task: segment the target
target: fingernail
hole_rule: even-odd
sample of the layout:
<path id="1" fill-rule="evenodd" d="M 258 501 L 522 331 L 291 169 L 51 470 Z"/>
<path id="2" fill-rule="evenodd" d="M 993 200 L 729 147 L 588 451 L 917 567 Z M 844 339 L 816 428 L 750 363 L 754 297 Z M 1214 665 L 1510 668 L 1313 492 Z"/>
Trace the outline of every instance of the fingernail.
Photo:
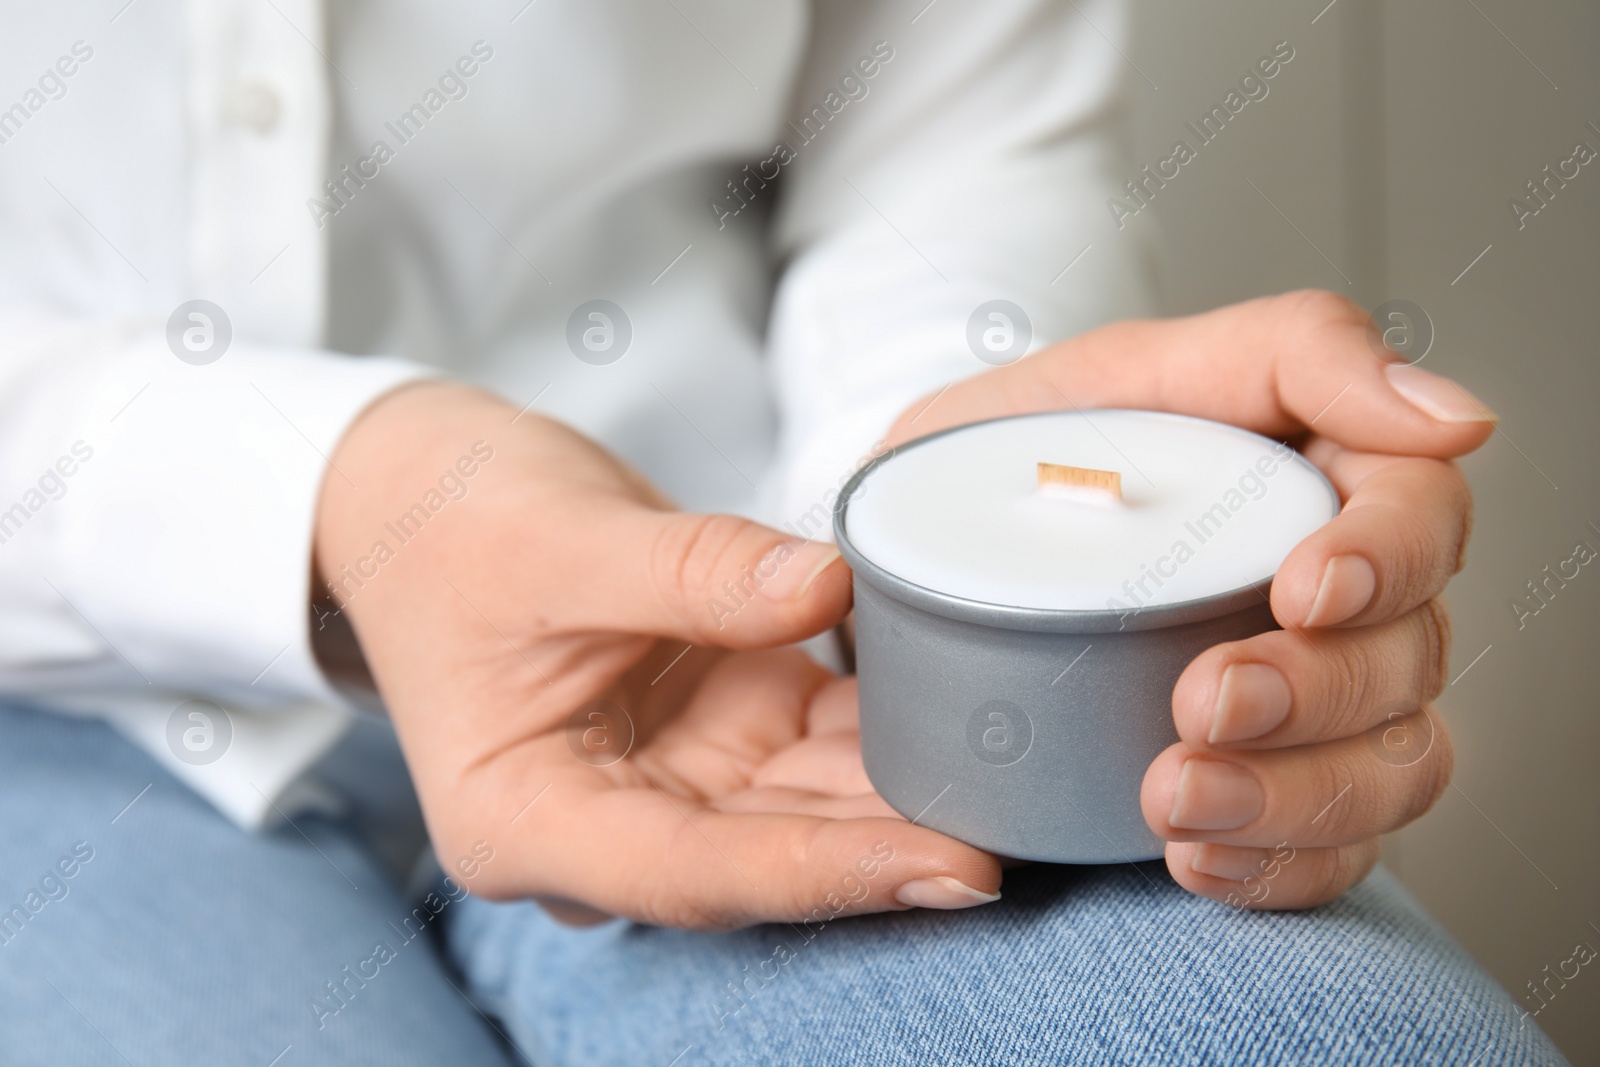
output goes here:
<path id="1" fill-rule="evenodd" d="M 1483 422 L 1497 422 L 1498 416 L 1473 395 L 1452 380 L 1404 363 L 1385 365 L 1385 374 L 1391 386 L 1414 406 L 1436 420 L 1452 423 Z"/>
<path id="2" fill-rule="evenodd" d="M 1376 577 L 1373 567 L 1365 558 L 1355 555 L 1339 555 L 1329 560 L 1312 606 L 1303 624 L 1308 627 L 1319 627 L 1333 625 L 1351 618 L 1368 605 L 1375 593 Z"/>
<path id="3" fill-rule="evenodd" d="M 1290 710 L 1292 696 L 1287 680 L 1277 668 L 1262 663 L 1234 663 L 1224 671 L 1208 740 L 1212 745 L 1260 737 L 1284 722 Z"/>
<path id="4" fill-rule="evenodd" d="M 953 877 L 940 876 L 934 878 L 914 880 L 903 884 L 895 891 L 895 898 L 898 902 L 913 907 L 946 910 L 956 910 L 994 902 L 1000 899 L 1000 893 L 985 893 L 966 885 Z"/>
<path id="5" fill-rule="evenodd" d="M 1253 774 L 1237 764 L 1212 759 L 1190 758 L 1181 770 L 1168 822 L 1172 828 L 1192 830 L 1234 830 L 1246 825 L 1259 816 L 1264 806 L 1264 796 L 1260 785 Z"/>
<path id="6" fill-rule="evenodd" d="M 1190 867 L 1198 873 L 1233 881 L 1242 881 L 1246 878 L 1259 875 L 1263 868 L 1264 861 L 1268 859 L 1268 853 L 1262 849 L 1204 843 L 1199 846 L 1191 856 Z"/>
<path id="7" fill-rule="evenodd" d="M 804 596 L 818 577 L 841 557 L 837 546 L 830 542 L 820 541 L 805 542 L 793 541 L 780 544 L 759 562 L 754 570 L 755 576 L 761 581 L 760 590 L 764 596 L 776 601 L 798 600 Z"/>

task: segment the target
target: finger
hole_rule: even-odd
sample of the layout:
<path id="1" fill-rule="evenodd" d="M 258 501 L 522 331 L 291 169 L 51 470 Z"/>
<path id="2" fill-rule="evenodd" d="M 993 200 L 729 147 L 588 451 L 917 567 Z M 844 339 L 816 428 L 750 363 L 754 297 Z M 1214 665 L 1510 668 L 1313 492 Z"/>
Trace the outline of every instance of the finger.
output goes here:
<path id="1" fill-rule="evenodd" d="M 676 637 L 687 642 L 737 648 L 769 647 L 801 640 L 836 624 L 848 609 L 851 597 L 849 572 L 832 543 L 803 541 L 739 517 L 661 511 L 605 495 L 578 504 L 568 526 L 593 531 L 595 536 L 564 545 L 562 560 L 529 559 L 530 566 L 559 567 L 584 577 L 584 595 L 557 601 L 561 622 L 570 629 L 619 630 Z"/>
<path id="2" fill-rule="evenodd" d="M 861 757 L 859 735 L 852 733 L 839 732 L 810 737 L 784 748 L 755 771 L 750 784 L 754 787 L 785 787 L 838 796 L 856 796 L 872 792 L 873 787 L 867 777 Z"/>
<path id="3" fill-rule="evenodd" d="M 859 712 L 857 679 L 853 675 L 833 679 L 816 694 L 808 710 L 806 732 L 811 735 L 841 732 L 854 734 L 859 732 Z"/>
<path id="4" fill-rule="evenodd" d="M 1429 810 L 1448 783 L 1453 761 L 1449 737 L 1436 716 L 1424 709 L 1356 737 L 1287 749 L 1219 752 L 1198 750 L 1180 741 L 1152 761 L 1141 788 L 1141 806 L 1148 825 L 1168 841 L 1204 841 L 1265 847 L 1284 841 L 1294 846 L 1336 846 L 1356 843 L 1403 826 Z M 1396 731 L 1407 732 L 1416 742 L 1396 746 Z"/>
<path id="5" fill-rule="evenodd" d="M 1476 449 L 1492 433 L 1493 413 L 1454 382 L 1412 366 L 1387 362 L 1374 347 L 1370 317 L 1351 301 L 1327 292 L 1304 291 L 1242 303 L 1188 318 L 1119 323 L 1090 332 L 983 375 L 954 384 L 933 403 L 912 405 L 917 423 L 905 418 L 890 431 L 890 445 L 940 429 L 1004 415 L 1067 408 L 1140 408 L 1189 414 L 1238 425 L 1281 439 L 1314 425 L 1317 432 L 1356 449 L 1437 457 L 1454 457 Z"/>
<path id="6" fill-rule="evenodd" d="M 871 818 L 905 819 L 875 792 L 846 796 L 822 795 L 807 789 L 775 787 L 751 789 L 713 802 L 710 806 L 722 812 L 812 815 L 835 820 Z"/>
<path id="7" fill-rule="evenodd" d="M 473 890 L 493 900 L 547 894 L 580 901 L 597 910 L 651 924 L 698 929 L 729 929 L 766 921 L 796 922 L 815 928 L 839 916 L 919 907 L 970 907 L 997 899 L 1001 871 L 993 856 L 900 818 L 826 818 L 808 815 L 722 812 L 652 789 L 591 790 L 556 781 L 543 800 L 513 825 L 499 819 L 503 790 L 481 787 L 477 819 L 506 828 L 494 862 L 484 865 Z M 473 830 L 458 833 L 441 826 L 434 831 L 444 848 L 472 839 Z"/>
<path id="8" fill-rule="evenodd" d="M 808 706 L 814 694 L 834 676 L 799 649 L 787 648 L 730 655 L 717 664 L 672 712 L 676 713 L 632 757 L 652 781 L 677 783 L 701 797 L 718 797 L 748 787 L 753 774 L 775 754 L 801 740 Z M 670 670 L 645 690 L 647 701 L 660 687 Z"/>
<path id="9" fill-rule="evenodd" d="M 1169 872 L 1183 888 L 1242 910 L 1290 910 L 1314 907 L 1333 900 L 1365 878 L 1379 858 L 1379 842 L 1375 839 L 1334 848 L 1296 848 L 1285 843 L 1269 848 L 1244 847 L 1214 844 L 1169 843 L 1165 855 Z"/>
<path id="10" fill-rule="evenodd" d="M 1384 722 L 1400 707 L 1410 714 L 1444 689 L 1449 635 L 1448 616 L 1439 600 L 1432 600 L 1396 620 L 1362 628 L 1304 632 L 1274 631 L 1209 648 L 1186 667 L 1173 692 L 1174 719 L 1180 738 L 1194 747 L 1280 748 L 1353 736 Z"/>
<path id="11" fill-rule="evenodd" d="M 1330 477 L 1346 502 L 1339 515 L 1310 535 L 1291 551 L 1274 578 L 1271 596 L 1275 616 L 1286 625 L 1312 627 L 1365 624 L 1397 616 L 1438 595 L 1462 564 L 1471 521 L 1471 494 L 1466 481 L 1454 464 L 1430 459 L 1400 458 L 1349 451 L 1323 442 L 1309 452 Z"/>

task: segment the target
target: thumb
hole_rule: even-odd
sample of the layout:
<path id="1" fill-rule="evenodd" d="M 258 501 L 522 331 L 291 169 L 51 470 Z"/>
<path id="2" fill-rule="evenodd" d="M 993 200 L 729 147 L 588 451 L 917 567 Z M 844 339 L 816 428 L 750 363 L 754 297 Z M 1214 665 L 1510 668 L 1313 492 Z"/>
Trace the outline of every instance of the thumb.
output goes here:
<path id="1" fill-rule="evenodd" d="M 1331 293 L 1308 291 L 1258 299 L 1184 318 L 1120 323 L 1096 329 L 999 369 L 957 383 L 904 416 L 887 437 L 891 445 L 942 428 L 1004 415 L 1059 409 L 1138 408 L 1194 415 L 1232 424 L 1280 439 L 1309 429 L 1359 451 L 1453 459 L 1480 446 L 1493 432 L 1495 416 L 1460 384 L 1417 367 L 1393 362 L 1368 314 L 1353 302 Z"/>
<path id="2" fill-rule="evenodd" d="M 591 578 L 592 593 L 574 605 L 578 625 L 677 638 L 691 643 L 736 648 L 770 647 L 806 639 L 840 622 L 851 606 L 850 573 L 832 542 L 802 540 L 733 515 L 671 512 L 631 506 L 623 514 L 609 517 L 607 543 L 590 542 L 587 559 L 576 561 Z"/>

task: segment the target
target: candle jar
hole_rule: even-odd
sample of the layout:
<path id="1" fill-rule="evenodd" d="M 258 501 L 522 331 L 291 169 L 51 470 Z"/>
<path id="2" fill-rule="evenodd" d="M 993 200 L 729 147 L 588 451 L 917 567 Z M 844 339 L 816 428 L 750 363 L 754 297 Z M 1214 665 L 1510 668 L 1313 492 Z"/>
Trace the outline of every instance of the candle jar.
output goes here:
<path id="1" fill-rule="evenodd" d="M 853 572 L 862 754 L 868 775 L 881 796 L 909 819 L 1004 857 L 1063 863 L 1129 862 L 1160 857 L 1164 845 L 1143 820 L 1138 793 L 1151 760 L 1177 740 L 1171 709 L 1172 689 L 1186 665 L 1208 647 L 1277 628 L 1267 601 L 1273 575 L 1291 547 L 1338 512 L 1338 494 L 1320 471 L 1284 444 L 1205 420 L 1153 412 L 1104 410 L 1015 416 L 946 430 L 899 446 L 857 472 L 833 508 L 836 541 Z M 1121 474 L 1128 493 L 1120 500 L 1083 492 L 1055 493 L 1035 480 L 1035 465 L 1073 463 Z"/>

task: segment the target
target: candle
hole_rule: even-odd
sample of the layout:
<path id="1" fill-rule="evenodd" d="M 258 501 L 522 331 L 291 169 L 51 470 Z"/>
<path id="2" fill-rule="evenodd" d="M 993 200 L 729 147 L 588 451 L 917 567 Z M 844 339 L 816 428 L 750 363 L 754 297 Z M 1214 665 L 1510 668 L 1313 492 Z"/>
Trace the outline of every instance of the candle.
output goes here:
<path id="1" fill-rule="evenodd" d="M 974 424 L 925 439 L 871 470 L 848 508 L 847 537 L 863 557 L 909 582 L 963 599 L 1016 607 L 1079 611 L 1147 609 L 1215 596 L 1269 579 L 1291 548 L 1336 513 L 1338 502 L 1324 476 L 1287 446 L 1234 427 L 1179 415 L 1118 410 L 1048 414 Z M 1122 502 L 1083 486 L 1060 490 L 1038 483 L 1040 463 L 1104 470 L 1121 474 Z"/>
<path id="2" fill-rule="evenodd" d="M 1164 844 L 1142 820 L 1138 790 L 1149 762 L 1177 738 L 1171 715 L 1171 691 L 1182 669 L 1205 648 L 1275 628 L 1268 598 L 1271 578 L 1291 548 L 1337 513 L 1340 501 L 1328 480 L 1292 448 L 1244 430 L 1185 416 L 1122 409 L 1022 415 L 953 429 L 899 446 L 854 475 L 835 506 L 834 528 L 841 552 L 854 570 L 862 757 L 879 794 L 907 817 L 1000 855 L 1051 862 L 1101 863 L 1155 858 Z"/>

